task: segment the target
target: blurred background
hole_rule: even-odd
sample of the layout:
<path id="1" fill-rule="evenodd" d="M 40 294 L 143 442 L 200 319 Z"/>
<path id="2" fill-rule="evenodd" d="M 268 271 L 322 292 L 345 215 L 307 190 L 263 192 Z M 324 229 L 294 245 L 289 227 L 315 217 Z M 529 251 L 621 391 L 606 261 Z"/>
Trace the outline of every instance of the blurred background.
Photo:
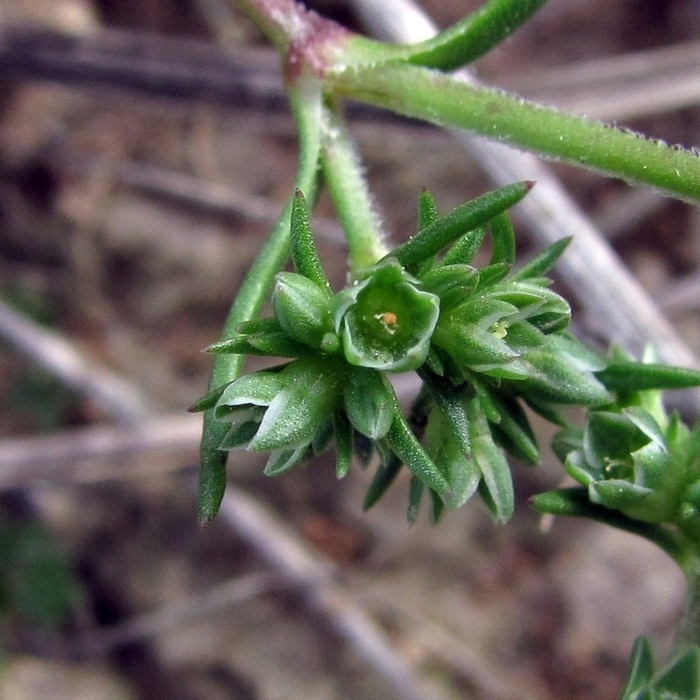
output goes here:
<path id="1" fill-rule="evenodd" d="M 373 474 L 356 467 L 344 482 L 336 482 L 331 462 L 321 459 L 274 480 L 262 476 L 263 459 L 243 452 L 231 457 L 229 493 L 222 514 L 202 532 L 197 526 L 195 494 L 199 417 L 185 411 L 206 389 L 211 359 L 200 351 L 216 340 L 237 287 L 289 194 L 296 166 L 296 135 L 284 98 L 277 59 L 253 24 L 223 0 L 0 0 L 0 700 L 156 700 L 322 700 L 371 698 L 612 700 L 618 696 L 634 638 L 648 633 L 662 657 L 683 605 L 683 581 L 674 564 L 648 543 L 580 521 L 544 523 L 526 507 L 527 496 L 558 484 L 563 472 L 551 458 L 535 469 L 514 465 L 519 504 L 511 524 L 496 527 L 476 500 L 431 528 L 425 516 L 409 528 L 405 515 L 407 480 L 401 480 L 374 510 L 362 513 L 362 496 Z M 474 66 L 483 81 L 689 147 L 700 144 L 700 10 L 693 0 L 551 0 L 531 22 Z M 700 217 L 687 204 L 554 163 L 552 169 L 660 307 L 693 353 L 700 354 Z M 415 231 L 417 194 L 425 185 L 444 212 L 491 187 L 480 166 L 447 133 L 352 104 L 349 115 L 386 228 L 398 242 Z M 336 286 L 346 278 L 342 238 L 327 198 L 322 198 L 314 225 L 323 259 Z M 477 0 L 425 1 L 422 6 L 442 28 L 482 5 Z M 366 31 L 351 0 L 320 0 L 306 5 L 358 31 Z M 577 316 L 576 329 L 606 341 L 606 318 L 592 318 L 590 310 Z M 517 226 L 522 254 L 535 252 L 528 226 Z M 553 432 L 541 425 L 543 444 Z"/>

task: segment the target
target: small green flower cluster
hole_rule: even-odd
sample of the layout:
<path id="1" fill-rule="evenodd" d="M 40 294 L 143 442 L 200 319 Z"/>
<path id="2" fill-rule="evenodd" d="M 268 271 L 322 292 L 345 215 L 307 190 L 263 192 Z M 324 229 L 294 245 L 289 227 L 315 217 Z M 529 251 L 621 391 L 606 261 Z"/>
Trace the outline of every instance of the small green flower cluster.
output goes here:
<path id="1" fill-rule="evenodd" d="M 560 424 L 566 424 L 560 413 L 561 405 L 606 406 L 614 400 L 601 376 L 609 363 L 565 332 L 570 320 L 570 307 L 544 276 L 568 245 L 566 240 L 552 246 L 514 272 L 515 241 L 507 210 L 526 195 L 532 183 L 517 183 L 483 195 L 440 218 L 431 195 L 422 192 L 419 205 L 419 233 L 368 269 L 357 272 L 348 287 L 334 294 L 323 270 L 311 232 L 304 195 L 297 191 L 291 215 L 291 248 L 295 271 L 278 273 L 272 296 L 274 316 L 238 325 L 235 336 L 211 346 L 208 351 L 289 358 L 288 362 L 234 379 L 198 402 L 197 410 L 212 409 L 216 418 L 230 425 L 220 450 L 243 448 L 270 453 L 264 473 L 276 476 L 335 442 L 337 476 L 346 475 L 354 455 L 366 464 L 373 453 L 379 454 L 380 465 L 365 502 L 369 507 L 383 494 L 404 464 L 412 471 L 408 517 L 415 518 L 424 493 L 430 493 L 433 519 L 446 507 L 459 507 L 478 490 L 497 520 L 505 520 L 513 513 L 513 484 L 504 451 L 527 463 L 535 463 L 540 454 L 523 405 Z M 409 421 L 404 417 L 390 380 L 392 373 L 416 371 L 423 382 Z M 489 230 L 492 242 L 490 262 L 479 269 L 472 264 Z M 622 418 L 646 435 L 632 416 Z"/>
<path id="2" fill-rule="evenodd" d="M 676 413 L 669 416 L 663 406 L 661 392 L 657 387 L 662 384 L 667 388 L 681 388 L 697 382 L 698 372 L 652 364 L 653 354 L 649 351 L 643 364 L 633 362 L 622 351 L 617 350 L 607 368 L 599 376 L 615 393 L 615 401 L 588 413 L 584 427 L 568 427 L 561 431 L 552 443 L 568 474 L 586 488 L 588 503 L 618 512 L 634 521 L 671 526 L 693 542 L 700 542 L 700 423 L 692 430 L 687 428 Z M 541 506 L 557 494 L 541 494 L 536 501 Z M 564 489 L 559 495 L 576 494 Z"/>

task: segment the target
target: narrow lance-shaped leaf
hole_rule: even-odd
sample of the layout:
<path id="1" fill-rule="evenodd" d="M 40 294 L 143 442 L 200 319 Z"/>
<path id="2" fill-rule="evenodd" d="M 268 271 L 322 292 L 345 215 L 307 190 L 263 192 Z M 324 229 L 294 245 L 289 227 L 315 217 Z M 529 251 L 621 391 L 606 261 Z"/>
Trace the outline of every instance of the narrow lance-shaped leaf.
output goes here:
<path id="1" fill-rule="evenodd" d="M 432 194 L 423 187 L 419 196 L 418 215 L 418 229 L 419 231 L 434 223 L 438 218 L 438 214 L 435 200 Z"/>
<path id="2" fill-rule="evenodd" d="M 334 363 L 325 363 L 323 366 L 318 358 L 312 358 L 296 360 L 283 371 L 285 384 L 283 389 L 279 391 L 271 402 L 261 423 L 259 431 L 249 445 L 249 449 L 256 451 L 267 451 L 285 448 L 296 448 L 310 443 L 323 420 L 335 409 L 339 399 L 338 390 L 343 380 L 342 374 Z"/>
<path id="3" fill-rule="evenodd" d="M 594 374 L 611 391 L 637 391 L 683 389 L 700 385 L 700 371 L 694 369 L 639 362 L 614 362 Z"/>
<path id="4" fill-rule="evenodd" d="M 307 278 L 313 282 L 330 297 L 331 288 L 322 266 L 312 233 L 308 208 L 305 198 L 301 190 L 296 189 L 292 205 L 290 235 L 292 257 L 297 273 Z"/>
<path id="5" fill-rule="evenodd" d="M 463 387 L 454 387 L 449 381 L 422 368 L 418 373 L 430 390 L 438 407 L 442 412 L 455 439 L 458 443 L 465 457 L 471 458 L 471 442 L 469 432 L 469 421 L 465 407 Z"/>
<path id="6" fill-rule="evenodd" d="M 460 443 L 455 437 L 447 422 L 445 415 L 438 409 L 431 412 L 425 431 L 424 442 L 426 451 L 447 481 L 450 487 L 450 492 L 442 497 L 444 504 L 450 508 L 455 509 L 463 505 L 476 491 L 481 477 L 480 469 L 470 452 L 465 453 L 461 447 Z"/>
<path id="7" fill-rule="evenodd" d="M 376 60 L 399 60 L 448 71 L 454 70 L 475 60 L 500 43 L 537 11 L 547 0 L 491 0 L 470 15 L 433 38 L 417 44 L 406 46 L 389 46 L 365 40 L 356 42 L 358 60 L 372 58 Z"/>
<path id="8" fill-rule="evenodd" d="M 572 240 L 571 236 L 561 239 L 549 246 L 527 263 L 513 273 L 510 278 L 514 281 L 521 281 L 533 278 L 538 278 L 547 273 L 554 265 L 564 252 Z"/>
<path id="9" fill-rule="evenodd" d="M 513 184 L 487 193 L 456 208 L 421 231 L 415 236 L 392 251 L 391 256 L 397 259 L 402 266 L 410 272 L 419 266 L 422 261 L 435 255 L 448 245 L 464 234 L 488 222 L 520 201 L 529 191 L 534 183 L 526 181 Z"/>
<path id="10" fill-rule="evenodd" d="M 676 534 L 660 525 L 640 521 L 631 518 L 618 511 L 593 503 L 589 499 L 588 489 L 584 487 L 573 487 L 560 489 L 539 494 L 530 498 L 530 505 L 539 513 L 563 516 L 583 517 L 612 526 L 645 538 L 660 547 L 683 567 L 686 558 L 687 547 Z"/>
<path id="11" fill-rule="evenodd" d="M 350 469 L 353 453 L 353 429 L 344 411 L 339 409 L 334 412 L 333 419 L 333 427 L 335 439 L 336 455 L 336 477 L 340 479 L 345 477 Z"/>
<path id="12" fill-rule="evenodd" d="M 353 367 L 344 388 L 344 405 L 347 416 L 355 429 L 370 438 L 376 439 L 385 437 L 393 419 L 393 412 L 392 408 L 394 391 L 384 374 L 375 370 L 359 367 Z"/>
<path id="13" fill-rule="evenodd" d="M 386 492 L 393 482 L 403 466 L 402 460 L 397 457 L 394 453 L 391 453 L 386 463 L 381 463 L 369 487 L 363 503 L 363 507 L 366 511 L 376 504 Z"/>
<path id="14" fill-rule="evenodd" d="M 504 263 L 511 265 L 515 261 L 516 247 L 514 230 L 509 216 L 504 212 L 494 217 L 490 222 L 490 226 L 492 237 L 492 253 L 489 265 Z"/>
<path id="15" fill-rule="evenodd" d="M 642 691 L 651 679 L 654 671 L 652 650 L 648 638 L 641 637 L 636 640 L 632 651 L 627 680 L 621 696 L 621 700 L 634 700 L 639 692 Z"/>
<path id="16" fill-rule="evenodd" d="M 487 231 L 486 226 L 479 226 L 471 231 L 467 232 L 452 245 L 446 252 L 440 263 L 444 266 L 458 264 L 470 264 L 484 241 Z"/>
<path id="17" fill-rule="evenodd" d="M 422 230 L 433 223 L 439 218 L 436 203 L 432 194 L 423 188 L 419 196 L 418 213 L 418 231 Z M 416 270 L 416 274 L 420 276 L 422 272 L 429 270 L 433 267 L 435 260 L 434 256 L 430 258 L 426 258 Z"/>
<path id="18" fill-rule="evenodd" d="M 412 475 L 410 481 L 407 518 L 409 524 L 413 524 L 417 519 L 420 510 L 420 506 L 426 489 L 425 483 L 414 475 Z"/>
<path id="19" fill-rule="evenodd" d="M 483 482 L 486 492 L 484 499 L 498 522 L 505 522 L 511 517 L 514 507 L 514 490 L 509 466 L 503 452 L 494 444 L 487 421 L 481 410 L 478 399 L 473 399 L 467 403 L 467 410 L 470 423 L 470 434 L 474 458 L 482 474 Z"/>
<path id="20" fill-rule="evenodd" d="M 445 478 L 420 444 L 401 412 L 397 401 L 394 405 L 394 416 L 387 436 L 387 440 L 392 450 L 409 469 L 414 474 L 439 494 L 449 496 L 450 486 Z"/>
<path id="21" fill-rule="evenodd" d="M 240 336 L 226 340 L 220 341 L 208 347 L 205 352 L 215 355 L 229 355 L 233 354 L 288 358 L 300 357 L 308 353 L 309 347 L 292 339 L 282 330 L 246 336 Z"/>

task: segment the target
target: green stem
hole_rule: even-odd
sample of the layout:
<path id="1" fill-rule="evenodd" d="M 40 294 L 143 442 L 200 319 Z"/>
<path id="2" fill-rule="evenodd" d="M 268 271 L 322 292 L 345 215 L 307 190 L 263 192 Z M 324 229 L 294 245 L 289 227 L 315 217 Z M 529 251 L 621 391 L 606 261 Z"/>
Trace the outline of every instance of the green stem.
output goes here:
<path id="1" fill-rule="evenodd" d="M 680 650 L 685 648 L 690 644 L 700 644 L 700 559 L 696 556 L 689 556 L 681 564 L 686 577 L 686 602 L 684 612 L 677 631 L 675 642 L 676 648 Z"/>
<path id="2" fill-rule="evenodd" d="M 700 159 L 692 152 L 670 147 L 665 144 L 576 115 L 567 114 L 496 90 L 470 84 L 427 68 L 393 63 L 373 67 L 338 67 L 327 86 L 336 94 L 390 109 L 400 114 L 421 119 L 441 126 L 462 128 L 530 151 L 619 177 L 631 182 L 644 183 L 666 191 L 682 199 L 700 200 Z"/>
<path id="3" fill-rule="evenodd" d="M 289 241 L 290 219 L 293 196 L 288 201 L 268 240 L 263 247 L 240 288 L 226 321 L 221 339 L 228 339 L 234 335 L 239 324 L 258 316 L 271 290 L 275 275 L 289 259 Z M 320 85 L 315 81 L 301 82 L 288 92 L 300 135 L 300 157 L 295 185 L 305 193 L 310 203 L 314 201 L 317 194 L 321 139 L 322 101 Z M 205 412 L 203 434 L 200 449 L 200 463 L 198 515 L 201 525 L 209 522 L 218 512 L 225 489 L 227 452 L 218 449 L 228 429 L 226 423 L 216 420 L 212 409 Z M 210 391 L 240 376 L 245 359 L 245 355 L 225 354 L 215 357 L 210 383 Z"/>
<path id="4" fill-rule="evenodd" d="M 325 130 L 323 142 L 323 172 L 339 219 L 342 225 L 348 243 L 351 273 L 355 273 L 374 264 L 389 252 L 383 241 L 380 219 L 373 204 L 361 162 L 353 140 L 346 127 L 341 115 L 327 107 L 324 112 L 325 120 Z"/>

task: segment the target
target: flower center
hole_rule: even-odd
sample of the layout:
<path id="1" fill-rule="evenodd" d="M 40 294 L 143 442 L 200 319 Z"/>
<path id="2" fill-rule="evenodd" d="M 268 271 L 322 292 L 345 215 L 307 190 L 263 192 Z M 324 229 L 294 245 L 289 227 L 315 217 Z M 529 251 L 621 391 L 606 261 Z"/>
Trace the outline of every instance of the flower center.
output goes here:
<path id="1" fill-rule="evenodd" d="M 375 315 L 374 318 L 380 322 L 386 331 L 392 335 L 398 331 L 398 319 L 396 314 L 390 311 L 386 311 Z"/>

